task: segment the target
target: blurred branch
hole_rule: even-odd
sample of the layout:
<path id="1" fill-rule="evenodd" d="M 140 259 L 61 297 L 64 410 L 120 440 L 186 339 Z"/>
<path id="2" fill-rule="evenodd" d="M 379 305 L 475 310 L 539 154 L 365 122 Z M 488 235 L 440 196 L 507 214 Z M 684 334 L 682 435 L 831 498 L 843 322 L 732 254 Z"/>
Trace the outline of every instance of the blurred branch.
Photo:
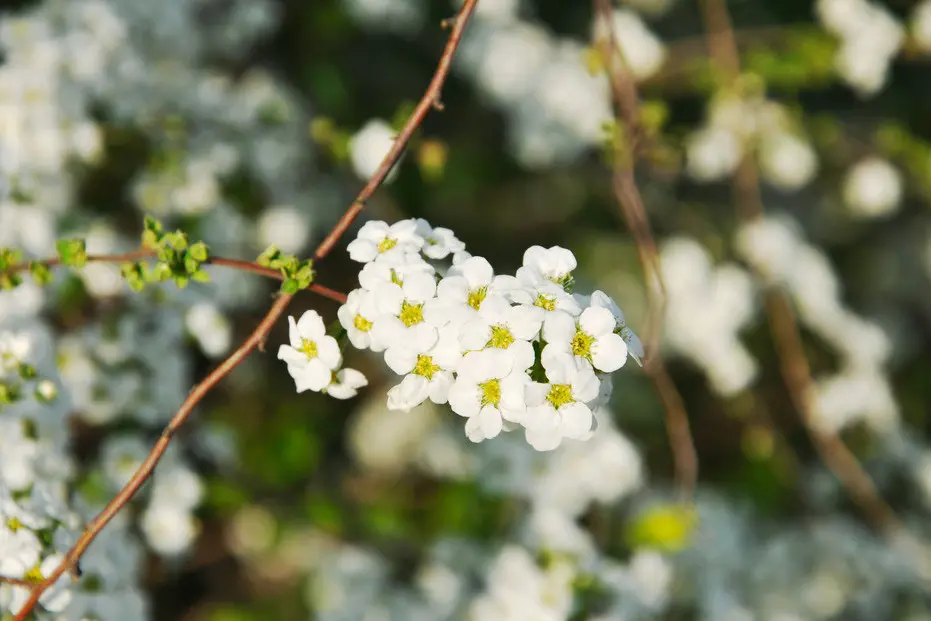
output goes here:
<path id="1" fill-rule="evenodd" d="M 457 16 L 443 22 L 444 29 L 451 26 L 452 30 L 433 77 L 425 93 L 393 143 L 392 147 L 366 185 L 314 253 L 314 260 L 325 258 L 362 210 L 367 202 L 382 183 L 401 156 L 410 140 L 431 109 L 443 110 L 443 105 L 440 100 L 442 88 L 448 76 L 453 58 L 460 43 L 464 31 L 478 3 L 478 0 L 465 0 Z"/>
<path id="2" fill-rule="evenodd" d="M 836 434 L 819 429 L 815 423 L 816 410 L 812 378 L 794 310 L 783 292 L 773 289 L 766 294 L 765 310 L 775 343 L 783 377 L 801 419 L 820 457 L 844 486 L 852 500 L 859 506 L 873 526 L 889 534 L 901 532 L 903 528 L 895 513 L 881 497 L 871 479 L 853 454 Z M 740 78 L 740 58 L 729 14 L 724 0 L 701 0 L 703 18 L 705 22 L 709 55 L 722 71 L 728 85 L 732 85 Z M 739 216 L 744 223 L 751 223 L 764 217 L 764 207 L 760 190 L 759 176 L 752 152 L 744 156 L 734 179 L 734 199 Z M 760 279 L 765 281 L 765 276 L 757 274 Z"/>
<path id="3" fill-rule="evenodd" d="M 230 268 L 255 274 L 277 280 L 284 280 L 284 277 L 279 270 L 263 266 L 243 260 L 220 257 L 209 257 L 204 263 L 212 265 Z M 128 253 L 107 255 L 87 255 L 87 263 L 114 263 L 135 262 L 155 258 L 155 252 L 147 249 L 142 249 Z M 345 303 L 346 295 L 333 289 L 315 283 L 310 285 L 309 290 L 339 303 Z M 28 271 L 33 263 L 40 263 L 50 268 L 61 265 L 61 261 L 58 257 L 14 265 L 4 272 L 11 273 Z"/>
<path id="4" fill-rule="evenodd" d="M 195 407 L 219 381 L 227 375 L 254 350 L 261 347 L 273 325 L 284 312 L 293 298 L 292 294 L 280 294 L 260 324 L 238 348 L 191 391 L 171 420 L 143 463 L 124 487 L 89 524 L 60 564 L 46 577 L 32 588 L 30 596 L 11 621 L 26 621 L 44 593 L 66 573 L 78 574 L 77 565 L 87 548 L 112 518 L 121 511 L 151 474 L 167 449 L 174 435 L 187 419 Z M 452 32 L 433 79 L 426 92 L 377 170 L 315 253 L 315 260 L 324 257 L 349 226 L 367 201 L 381 185 L 393 166 L 403 153 L 409 141 L 431 108 L 443 109 L 439 99 L 441 88 L 449 71 L 451 61 L 469 19 L 479 0 L 466 0 L 456 18 L 444 22 L 444 27 L 452 24 Z M 227 260 L 227 265 L 241 265 L 236 260 Z"/>
<path id="5" fill-rule="evenodd" d="M 596 45 L 602 54 L 610 83 L 613 102 L 618 117 L 616 146 L 613 155 L 612 187 L 624 219 L 633 236 L 643 270 L 648 299 L 648 314 L 644 337 L 646 355 L 644 366 L 652 381 L 666 413 L 666 427 L 674 458 L 677 487 L 684 498 L 691 498 L 697 481 L 698 471 L 698 460 L 684 403 L 660 354 L 659 339 L 665 308 L 665 289 L 662 277 L 659 255 L 640 192 L 636 184 L 634 169 L 638 143 L 640 139 L 639 102 L 636 84 L 625 62 L 612 25 L 612 6 L 610 0 L 594 0 L 594 13 L 596 21 Z"/>

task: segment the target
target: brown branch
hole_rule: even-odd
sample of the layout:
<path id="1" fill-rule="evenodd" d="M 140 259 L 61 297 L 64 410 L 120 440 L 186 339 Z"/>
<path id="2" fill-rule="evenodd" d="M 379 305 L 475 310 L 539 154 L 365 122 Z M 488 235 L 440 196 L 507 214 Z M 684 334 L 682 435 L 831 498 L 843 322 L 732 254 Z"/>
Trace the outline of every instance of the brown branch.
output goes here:
<path id="1" fill-rule="evenodd" d="M 431 109 L 442 109 L 440 95 L 450 69 L 452 60 L 461 40 L 464 31 L 478 3 L 478 0 L 465 0 L 457 16 L 449 20 L 444 20 L 444 27 L 452 26 L 452 30 L 433 77 L 424 95 L 398 135 L 389 151 L 376 171 L 348 209 L 315 251 L 314 260 L 320 260 L 328 254 L 359 214 L 376 190 L 383 182 L 403 153 L 408 143 Z"/>
<path id="2" fill-rule="evenodd" d="M 262 345 L 275 321 L 282 315 L 293 296 L 281 293 L 260 324 L 239 348 L 195 387 L 173 417 L 146 459 L 130 480 L 90 524 L 60 564 L 51 574 L 34 587 L 28 599 L 12 621 L 25 621 L 37 604 L 43 593 L 66 573 L 74 569 L 87 548 L 106 525 L 128 502 L 150 475 L 166 450 L 174 434 L 187 419 L 194 408 L 212 388 L 254 350 Z M 361 209 L 365 202 L 376 191 L 401 155 L 410 139 L 430 108 L 439 106 L 439 94 L 465 27 L 479 0 L 466 0 L 455 20 L 452 33 L 430 86 L 382 163 L 341 219 L 317 250 L 314 257 L 321 258 L 327 254 Z M 333 296 L 342 295 L 321 286 L 316 286 L 318 293 Z M 227 265 L 246 268 L 236 260 L 225 260 Z M 249 267 L 249 271 L 260 271 Z"/>
<path id="3" fill-rule="evenodd" d="M 255 274 L 277 280 L 284 280 L 284 276 L 277 270 L 269 267 L 265 267 L 249 261 L 220 257 L 210 257 L 204 262 L 207 264 L 230 268 Z M 155 253 L 147 249 L 141 249 L 129 253 L 106 255 L 87 255 L 87 263 L 114 263 L 135 262 L 155 258 Z M 312 284 L 308 289 L 324 297 L 340 303 L 345 303 L 346 295 L 333 289 L 317 284 Z M 12 273 L 28 271 L 30 264 L 34 262 L 16 264 L 10 267 L 5 273 Z M 36 261 L 48 267 L 61 266 L 61 261 L 58 257 Z"/>
<path id="4" fill-rule="evenodd" d="M 783 291 L 771 290 L 766 295 L 765 310 L 773 336 L 783 378 L 804 426 L 822 460 L 842 484 L 853 501 L 857 504 L 874 527 L 888 534 L 904 533 L 904 528 L 895 513 L 882 498 L 872 481 L 857 459 L 836 433 L 819 429 L 815 423 L 816 413 L 813 382 L 794 310 Z M 707 33 L 709 54 L 723 72 L 728 83 L 733 84 L 740 76 L 740 58 L 729 13 L 724 0 L 700 0 Z M 744 156 L 734 178 L 733 193 L 738 214 L 744 223 L 751 223 L 762 218 L 765 211 L 760 189 L 759 174 L 752 153 Z M 756 275 L 765 281 L 763 274 Z"/>
<path id="5" fill-rule="evenodd" d="M 80 537 L 56 569 L 33 589 L 28 599 L 12 621 L 24 621 L 35 606 L 44 592 L 76 565 L 86 549 L 108 523 L 126 504 L 149 477 L 167 449 L 174 435 L 187 419 L 195 407 L 218 382 L 227 375 L 256 348 L 286 308 L 293 296 L 282 294 L 277 299 L 260 324 L 246 340 L 225 360 L 194 388 L 170 421 L 144 461 L 129 481 L 96 517 L 88 524 Z"/>
<path id="6" fill-rule="evenodd" d="M 698 459 L 684 403 L 659 352 L 659 340 L 662 320 L 665 313 L 665 289 L 662 277 L 659 254 L 635 177 L 635 158 L 641 133 L 639 129 L 639 97 L 636 84 L 626 64 L 612 26 L 612 6 L 610 0 L 594 0 L 594 16 L 602 24 L 600 40 L 596 42 L 605 61 L 618 123 L 618 145 L 614 152 L 612 187 L 625 221 L 633 236 L 643 270 L 648 299 L 648 315 L 644 338 L 646 353 L 644 367 L 651 379 L 665 411 L 667 432 L 674 460 L 677 486 L 684 500 L 692 498 L 698 475 Z"/>

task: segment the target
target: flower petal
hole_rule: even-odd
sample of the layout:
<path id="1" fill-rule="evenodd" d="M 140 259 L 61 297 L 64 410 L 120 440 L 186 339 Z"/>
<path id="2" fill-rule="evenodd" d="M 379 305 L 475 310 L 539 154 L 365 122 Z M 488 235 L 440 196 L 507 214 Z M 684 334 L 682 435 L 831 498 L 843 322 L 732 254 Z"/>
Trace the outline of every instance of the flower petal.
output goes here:
<path id="1" fill-rule="evenodd" d="M 332 378 L 331 370 L 327 368 L 317 358 L 309 361 L 305 367 L 297 369 L 294 375 L 297 391 L 299 393 L 309 390 L 317 392 L 321 391 L 330 384 L 331 376 Z"/>
<path id="2" fill-rule="evenodd" d="M 342 355 L 337 341 L 332 336 L 323 336 L 317 343 L 318 359 L 329 369 L 334 370 L 338 368 L 342 361 Z"/>
<path id="3" fill-rule="evenodd" d="M 416 272 L 408 275 L 404 279 L 403 290 L 405 298 L 412 301 L 423 302 L 435 297 L 437 284 L 435 279 L 432 275 L 422 272 Z"/>
<path id="4" fill-rule="evenodd" d="M 628 350 L 626 343 L 620 335 L 610 333 L 599 338 L 593 343 L 591 351 L 593 367 L 603 372 L 610 373 L 615 371 L 624 366 L 627 358 Z"/>
<path id="5" fill-rule="evenodd" d="M 614 329 L 616 324 L 614 316 L 608 309 L 600 307 L 595 307 L 591 306 L 583 310 L 579 318 L 579 327 L 586 333 L 597 338 L 602 335 L 610 334 Z"/>
<path id="6" fill-rule="evenodd" d="M 593 416 L 591 410 L 582 403 L 576 402 L 565 405 L 559 409 L 560 420 L 560 431 L 566 437 L 574 439 L 584 439 L 590 431 L 592 426 Z"/>
<path id="7" fill-rule="evenodd" d="M 459 268 L 461 274 L 468 282 L 470 289 L 491 285 L 494 276 L 494 272 L 490 263 L 484 257 L 475 256 L 468 259 L 461 264 Z"/>
<path id="8" fill-rule="evenodd" d="M 389 390 L 387 394 L 387 406 L 389 410 L 409 410 L 421 404 L 427 397 L 429 390 L 429 383 L 427 379 L 421 376 L 415 375 L 407 375 L 400 383 Z"/>
<path id="9" fill-rule="evenodd" d="M 557 310 L 547 314 L 544 321 L 542 334 L 544 339 L 548 343 L 569 343 L 575 335 L 576 331 L 576 326 L 574 318 L 567 313 Z"/>
<path id="10" fill-rule="evenodd" d="M 307 356 L 288 345 L 281 345 L 279 348 L 277 358 L 287 363 L 286 364 L 300 367 L 305 366 L 308 360 Z"/>
<path id="11" fill-rule="evenodd" d="M 391 370 L 399 375 L 404 375 L 411 372 L 414 368 L 417 362 L 418 354 L 412 350 L 402 346 L 394 346 L 388 348 L 385 352 L 384 358 L 387 365 Z"/>

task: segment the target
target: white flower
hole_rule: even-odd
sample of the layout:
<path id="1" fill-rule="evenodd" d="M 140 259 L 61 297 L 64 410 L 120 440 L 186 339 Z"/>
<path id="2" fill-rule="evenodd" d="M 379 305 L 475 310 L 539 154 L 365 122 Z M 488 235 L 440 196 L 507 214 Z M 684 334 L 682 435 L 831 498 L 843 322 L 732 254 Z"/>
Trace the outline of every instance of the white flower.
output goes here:
<path id="1" fill-rule="evenodd" d="M 319 392 L 330 384 L 332 372 L 341 364 L 341 355 L 338 344 L 333 337 L 326 335 L 326 329 L 320 315 L 311 310 L 304 313 L 296 323 L 293 317 L 289 315 L 289 335 L 290 345 L 281 345 L 278 352 L 278 358 L 286 362 L 289 373 L 296 382 L 297 393 L 309 390 Z"/>
<path id="2" fill-rule="evenodd" d="M 344 368 L 334 374 L 334 377 L 330 384 L 325 390 L 325 393 L 337 399 L 349 399 L 356 396 L 358 389 L 367 385 L 368 381 L 362 373 L 354 369 L 348 368 Z"/>
<path id="3" fill-rule="evenodd" d="M 395 132 L 389 124 L 379 119 L 372 119 L 351 138 L 349 143 L 350 157 L 353 169 L 360 178 L 368 179 L 374 174 L 391 148 L 395 140 Z M 386 183 L 390 183 L 396 175 L 395 168 L 386 179 Z"/>
<path id="4" fill-rule="evenodd" d="M 218 309 L 214 304 L 206 303 L 200 303 L 191 307 L 185 315 L 185 322 L 188 332 L 194 337 L 201 349 L 207 356 L 215 358 L 220 356 L 227 352 L 231 344 L 232 332 L 230 322 Z"/>
<path id="5" fill-rule="evenodd" d="M 365 264 L 359 274 L 359 281 L 362 288 L 369 291 L 376 291 L 383 285 L 392 283 L 402 285 L 407 275 L 415 273 L 424 273 L 431 276 L 435 275 L 435 269 L 418 254 L 413 252 L 404 252 L 396 254 L 388 253 L 379 255 L 376 260 Z"/>
<path id="6" fill-rule="evenodd" d="M 519 281 L 540 284 L 538 276 L 557 284 L 566 289 L 572 286 L 572 272 L 577 266 L 576 258 L 572 252 L 557 245 L 547 249 L 540 246 L 532 246 L 525 251 L 523 258 L 523 267 L 518 269 L 517 276 Z"/>
<path id="7" fill-rule="evenodd" d="M 425 308 L 428 302 L 433 302 L 436 289 L 436 282 L 433 277 L 425 273 L 415 272 L 404 278 L 403 285 L 391 283 L 380 286 L 375 293 L 376 303 L 379 313 L 373 327 L 373 337 L 388 347 L 389 352 L 392 348 L 404 348 L 417 352 L 422 352 L 433 346 L 437 338 L 437 328 L 426 320 L 425 314 L 429 312 Z"/>
<path id="8" fill-rule="evenodd" d="M 196 472 L 183 465 L 171 465 L 156 471 L 151 498 L 151 504 L 162 504 L 184 510 L 191 510 L 200 503 L 204 492 L 203 482 Z"/>
<path id="9" fill-rule="evenodd" d="M 547 312 L 563 311 L 576 317 L 581 311 L 581 307 L 573 295 L 567 292 L 563 286 L 547 279 L 534 267 L 521 267 L 515 276 L 500 275 L 495 278 L 495 291 L 501 293 L 509 301 L 523 305 L 537 307 L 540 311 L 535 311 L 541 321 Z"/>
<path id="10" fill-rule="evenodd" d="M 615 33 L 615 37 L 623 55 L 624 60 L 632 73 L 638 80 L 644 80 L 656 74 L 661 68 L 666 58 L 666 51 L 661 40 L 656 37 L 643 22 L 639 15 L 629 10 L 621 9 L 615 9 L 613 16 L 613 26 Z M 596 32 L 601 24 L 596 23 Z"/>
<path id="11" fill-rule="evenodd" d="M 138 435 L 125 434 L 109 437 L 103 447 L 100 462 L 105 476 L 112 487 L 117 489 L 124 486 L 138 469 L 148 454 L 149 448 Z"/>
<path id="12" fill-rule="evenodd" d="M 28 570 L 38 563 L 42 547 L 41 543 L 32 531 L 10 520 L 5 520 L 0 526 L 0 575 L 13 578 L 23 578 Z"/>
<path id="13" fill-rule="evenodd" d="M 442 326 L 450 323 L 455 327 L 470 319 L 473 319 L 486 301 L 496 299 L 506 304 L 503 298 L 494 294 L 494 284 L 495 278 L 492 266 L 484 257 L 470 257 L 450 268 L 446 275 L 437 285 L 437 302 L 431 307 L 428 320 L 435 325 Z"/>
<path id="14" fill-rule="evenodd" d="M 140 526 L 148 544 L 157 553 L 167 556 L 174 556 L 182 553 L 190 547 L 198 533 L 198 526 L 194 517 L 185 509 L 176 508 L 166 504 L 156 504 L 146 509 L 141 518 Z"/>
<path id="15" fill-rule="evenodd" d="M 434 345 L 421 353 L 405 347 L 389 348 L 385 354 L 386 363 L 394 372 L 405 376 L 400 383 L 388 391 L 388 408 L 392 410 L 408 410 L 422 403 L 428 398 L 434 403 L 442 404 L 447 402 L 449 390 L 453 382 L 453 372 L 461 358 L 461 353 L 454 337 L 448 332 L 439 336 Z"/>
<path id="16" fill-rule="evenodd" d="M 921 49 L 925 51 L 931 51 L 931 0 L 925 0 L 917 5 L 912 13 L 911 22 L 911 31 L 912 37 L 916 45 Z"/>
<path id="17" fill-rule="evenodd" d="M 501 350 L 487 349 L 466 354 L 457 368 L 457 377 L 449 393 L 449 404 L 454 412 L 469 419 L 466 425 L 466 433 L 469 439 L 476 442 L 495 437 L 501 432 L 504 420 L 519 424 L 523 419 L 526 410 L 525 391 L 530 379 L 523 369 L 514 365 L 514 358 Z"/>
<path id="18" fill-rule="evenodd" d="M 796 190 L 808 184 L 816 173 L 818 166 L 817 156 L 809 143 L 791 134 L 784 132 L 777 132 L 764 137 L 761 144 L 760 159 L 761 172 L 770 183 L 784 190 Z"/>
<path id="19" fill-rule="evenodd" d="M 413 220 L 408 219 L 389 225 L 382 221 L 369 221 L 362 226 L 355 240 L 350 243 L 347 248 L 351 259 L 355 261 L 365 263 L 373 261 L 381 254 L 416 253 L 420 250 L 424 242 L 423 238 L 417 234 L 417 223 Z"/>
<path id="20" fill-rule="evenodd" d="M 310 234 L 310 219 L 303 211 L 289 205 L 283 205 L 269 208 L 263 211 L 256 224 L 258 241 L 261 248 L 274 244 L 285 254 L 300 253 Z"/>
<path id="21" fill-rule="evenodd" d="M 375 321 L 379 315 L 373 292 L 362 289 L 352 290 L 348 295 L 346 303 L 338 309 L 337 315 L 341 325 L 346 329 L 349 339 L 353 346 L 359 349 L 370 349 L 375 352 L 383 351 L 384 347 L 377 339 L 373 338 L 372 330 Z"/>
<path id="22" fill-rule="evenodd" d="M 627 346 L 623 338 L 614 332 L 616 325 L 615 317 L 609 309 L 598 306 L 591 306 L 582 311 L 577 320 L 566 313 L 549 313 L 543 326 L 543 337 L 547 344 L 544 353 L 548 350 L 567 356 L 572 356 L 600 371 L 610 373 L 622 367 L 627 359 Z"/>
<path id="23" fill-rule="evenodd" d="M 619 333 L 627 346 L 628 350 L 628 355 L 634 359 L 638 364 L 642 366 L 645 355 L 644 347 L 639 337 L 627 326 L 624 313 L 612 298 L 600 290 L 596 290 L 591 296 L 588 302 L 589 305 L 608 309 L 614 317 L 616 322 L 616 326 L 615 330 Z"/>
<path id="24" fill-rule="evenodd" d="M 449 255 L 454 255 L 465 250 L 465 244 L 456 237 L 454 233 L 450 229 L 442 227 L 433 227 L 425 220 L 421 218 L 416 220 L 417 224 L 417 232 L 424 241 L 422 249 L 422 253 L 428 258 L 435 260 L 445 259 Z"/>
<path id="25" fill-rule="evenodd" d="M 67 576 L 62 576 L 40 597 L 39 602 L 42 607 L 49 612 L 56 613 L 62 612 L 71 601 L 72 596 L 71 591 L 67 588 L 69 583 Z M 64 559 L 63 555 L 55 554 L 43 560 L 41 564 L 33 564 L 28 571 L 28 580 L 40 581 L 51 574 Z M 18 587 L 13 589 L 11 600 L 8 605 L 9 611 L 19 611 L 31 593 L 26 589 Z M 1 571 L 0 575 L 8 575 Z"/>
<path id="26" fill-rule="evenodd" d="M 563 438 L 586 439 L 591 431 L 593 419 L 592 411 L 586 403 L 596 398 L 599 391 L 599 382 L 589 364 L 580 364 L 571 356 L 561 355 L 551 351 L 543 351 L 542 360 L 549 383 L 533 383 L 528 386 L 526 393 L 528 409 L 523 423 L 526 429 L 526 437 L 529 444 L 540 451 L 553 450 L 561 444 Z"/>
<path id="27" fill-rule="evenodd" d="M 38 443 L 28 436 L 26 426 L 21 419 L 12 418 L 0 418 L 0 478 L 0 486 L 16 491 L 27 489 L 36 480 L 36 463 L 42 456 Z"/>
<path id="28" fill-rule="evenodd" d="M 686 168 L 689 175 L 698 182 L 707 182 L 723 179 L 735 171 L 743 155 L 743 146 L 735 133 L 725 128 L 714 126 L 709 126 L 692 133 L 686 141 Z"/>
<path id="29" fill-rule="evenodd" d="M 461 326 L 458 335 L 460 345 L 464 351 L 473 351 L 492 348 L 504 351 L 510 356 L 516 369 L 524 370 L 532 366 L 535 356 L 530 340 L 536 338 L 540 331 L 542 320 L 542 311 L 538 308 L 530 306 L 511 306 L 503 298 L 495 297 L 485 301 L 476 317 Z"/>
<path id="30" fill-rule="evenodd" d="M 902 179 L 898 170 L 885 160 L 877 157 L 871 157 L 856 164 L 848 173 L 844 181 L 843 190 L 844 200 L 854 214 L 865 217 L 875 217 L 887 215 L 897 210 L 902 196 Z"/>

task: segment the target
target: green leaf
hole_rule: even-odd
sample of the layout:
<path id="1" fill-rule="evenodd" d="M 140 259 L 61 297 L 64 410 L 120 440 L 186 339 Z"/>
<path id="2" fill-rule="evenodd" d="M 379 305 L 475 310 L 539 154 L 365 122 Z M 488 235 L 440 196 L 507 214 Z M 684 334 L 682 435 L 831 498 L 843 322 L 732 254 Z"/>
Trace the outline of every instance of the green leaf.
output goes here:
<path id="1" fill-rule="evenodd" d="M 202 283 L 206 283 L 210 282 L 210 275 L 205 271 L 199 269 L 190 274 L 191 279 L 197 282 Z"/>
<path id="2" fill-rule="evenodd" d="M 188 256 L 196 261 L 202 263 L 208 259 L 209 254 L 207 245 L 203 241 L 193 244 L 188 250 Z"/>
<path id="3" fill-rule="evenodd" d="M 295 280 L 291 278 L 287 278 L 282 284 L 280 289 L 282 293 L 289 294 L 293 294 L 298 292 L 301 288 L 299 283 Z"/>
<path id="4" fill-rule="evenodd" d="M 273 262 L 277 260 L 281 255 L 280 250 L 273 244 L 272 244 L 262 252 L 257 259 L 257 263 L 261 266 L 266 267 L 271 267 Z"/>
<path id="5" fill-rule="evenodd" d="M 38 285 L 43 286 L 50 284 L 53 278 L 52 274 L 47 265 L 41 262 L 31 262 L 29 268 L 32 276 L 34 280 Z"/>
<path id="6" fill-rule="evenodd" d="M 60 260 L 63 265 L 75 268 L 83 268 L 87 261 L 86 245 L 85 240 L 76 238 L 74 239 L 64 239 L 56 241 L 56 250 Z"/>

